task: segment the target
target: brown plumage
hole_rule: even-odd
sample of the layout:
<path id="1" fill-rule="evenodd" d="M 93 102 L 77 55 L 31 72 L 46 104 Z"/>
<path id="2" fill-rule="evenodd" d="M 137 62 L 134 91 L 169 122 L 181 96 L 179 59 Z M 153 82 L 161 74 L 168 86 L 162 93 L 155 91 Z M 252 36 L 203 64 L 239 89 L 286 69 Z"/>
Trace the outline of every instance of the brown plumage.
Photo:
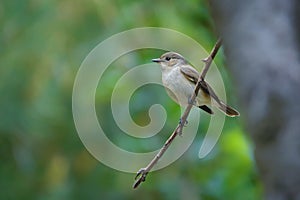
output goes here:
<path id="1" fill-rule="evenodd" d="M 162 73 L 163 83 L 166 88 L 168 93 L 173 100 L 182 105 L 187 103 L 189 98 L 191 97 L 199 77 L 199 73 L 191 66 L 188 63 L 180 54 L 173 52 L 169 52 L 164 54 L 158 59 L 153 59 L 153 62 L 157 62 L 161 65 L 162 69 Z M 196 99 L 195 106 L 196 106 L 210 114 L 213 114 L 213 111 L 207 106 L 212 104 L 214 105 L 227 115 L 232 117 L 239 116 L 239 112 L 233 108 L 227 105 L 221 101 L 213 90 L 206 81 L 200 81 L 200 89 L 198 95 Z"/>

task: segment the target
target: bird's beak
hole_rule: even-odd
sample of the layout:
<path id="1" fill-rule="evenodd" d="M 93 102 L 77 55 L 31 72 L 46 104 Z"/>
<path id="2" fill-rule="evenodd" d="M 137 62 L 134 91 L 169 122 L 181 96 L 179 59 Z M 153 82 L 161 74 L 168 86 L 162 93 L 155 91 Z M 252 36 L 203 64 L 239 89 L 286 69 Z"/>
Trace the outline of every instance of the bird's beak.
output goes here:
<path id="1" fill-rule="evenodd" d="M 164 61 L 163 60 L 159 58 L 155 58 L 157 59 L 152 59 L 152 63 L 153 62 L 159 63 Z"/>

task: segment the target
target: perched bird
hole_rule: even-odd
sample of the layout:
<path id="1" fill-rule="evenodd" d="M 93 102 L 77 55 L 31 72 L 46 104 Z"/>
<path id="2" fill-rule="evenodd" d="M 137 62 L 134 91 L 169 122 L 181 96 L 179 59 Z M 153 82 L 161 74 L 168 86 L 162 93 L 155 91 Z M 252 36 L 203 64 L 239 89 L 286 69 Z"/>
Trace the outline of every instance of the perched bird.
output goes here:
<path id="1" fill-rule="evenodd" d="M 182 106 L 185 106 L 190 103 L 200 108 L 210 114 L 213 114 L 213 112 L 209 106 L 211 105 L 215 106 L 220 110 L 230 117 L 239 116 L 239 112 L 238 111 L 222 102 L 207 82 L 203 81 L 200 82 L 200 89 L 198 95 L 195 100 L 195 102 L 190 102 L 197 82 L 200 75 L 192 66 L 188 64 L 184 57 L 177 53 L 173 52 L 168 52 L 163 54 L 160 58 L 152 59 L 152 61 L 160 64 L 162 71 L 162 82 L 169 96 L 177 103 Z"/>

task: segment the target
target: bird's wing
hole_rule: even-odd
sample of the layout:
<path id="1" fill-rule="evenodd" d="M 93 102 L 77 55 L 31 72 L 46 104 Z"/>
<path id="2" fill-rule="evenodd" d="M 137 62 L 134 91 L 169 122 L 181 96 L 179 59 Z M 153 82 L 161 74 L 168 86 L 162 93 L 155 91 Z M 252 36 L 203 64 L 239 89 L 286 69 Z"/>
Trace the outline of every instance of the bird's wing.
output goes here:
<path id="1" fill-rule="evenodd" d="M 206 81 L 202 80 L 201 82 L 200 80 L 200 86 L 201 90 L 205 92 L 207 94 L 209 94 L 220 106 L 221 102 L 220 100 L 214 91 L 211 87 Z"/>
<path id="2" fill-rule="evenodd" d="M 199 76 L 199 73 L 193 68 L 189 66 L 181 66 L 180 69 L 181 72 L 187 80 L 194 84 L 196 84 L 198 80 Z"/>
<path id="3" fill-rule="evenodd" d="M 200 75 L 199 74 L 195 69 L 189 66 L 181 66 L 180 69 L 181 72 L 187 80 L 196 85 L 196 84 L 198 80 Z M 200 80 L 200 89 L 206 94 L 212 97 L 216 102 L 220 104 L 220 101 L 218 97 L 213 90 L 206 81 L 202 80 L 201 82 Z"/>

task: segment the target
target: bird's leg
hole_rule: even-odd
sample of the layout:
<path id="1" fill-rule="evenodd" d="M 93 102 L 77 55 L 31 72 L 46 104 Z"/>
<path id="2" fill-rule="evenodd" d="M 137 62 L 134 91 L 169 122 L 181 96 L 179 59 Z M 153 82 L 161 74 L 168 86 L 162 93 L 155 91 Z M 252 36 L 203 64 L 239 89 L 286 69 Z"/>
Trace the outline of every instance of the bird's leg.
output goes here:
<path id="1" fill-rule="evenodd" d="M 188 99 L 188 104 L 196 105 L 195 104 L 195 99 L 193 102 L 191 97 L 188 98 Z"/>
<path id="2" fill-rule="evenodd" d="M 179 119 L 179 124 L 182 126 L 186 126 L 188 123 L 187 119 L 183 125 L 182 118 Z"/>

